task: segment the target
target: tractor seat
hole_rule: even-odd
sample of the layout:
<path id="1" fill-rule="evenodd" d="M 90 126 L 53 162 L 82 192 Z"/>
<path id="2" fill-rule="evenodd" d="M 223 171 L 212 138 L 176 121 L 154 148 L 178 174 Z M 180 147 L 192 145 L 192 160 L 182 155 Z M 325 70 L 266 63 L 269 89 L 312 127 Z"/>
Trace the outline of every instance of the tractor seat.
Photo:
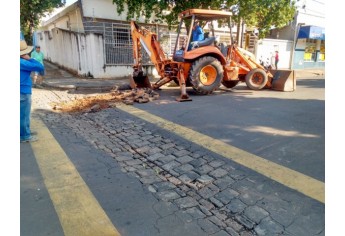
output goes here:
<path id="1" fill-rule="evenodd" d="M 208 38 L 207 38 L 201 41 L 195 41 L 191 42 L 192 46 L 191 50 L 192 48 L 192 50 L 197 48 L 199 47 L 208 46 L 212 44 L 216 39 L 216 37 L 210 37 Z"/>

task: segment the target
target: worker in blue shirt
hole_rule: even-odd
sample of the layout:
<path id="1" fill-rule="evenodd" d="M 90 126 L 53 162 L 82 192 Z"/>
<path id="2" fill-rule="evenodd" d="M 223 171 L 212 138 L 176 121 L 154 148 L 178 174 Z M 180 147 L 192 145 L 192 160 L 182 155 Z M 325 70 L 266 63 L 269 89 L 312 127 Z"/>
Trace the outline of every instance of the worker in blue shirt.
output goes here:
<path id="1" fill-rule="evenodd" d="M 41 63 L 34 59 L 31 59 L 29 55 L 33 48 L 32 46 L 28 46 L 24 40 L 20 40 L 20 142 L 29 142 L 38 141 L 37 137 L 31 133 L 30 127 L 31 105 L 32 84 L 31 73 L 33 71 L 43 71 L 44 67 Z"/>
<path id="2" fill-rule="evenodd" d="M 195 41 L 200 41 L 204 40 L 204 33 L 202 28 L 200 27 L 199 22 L 197 19 L 194 23 L 193 29 L 192 32 L 192 42 Z"/>

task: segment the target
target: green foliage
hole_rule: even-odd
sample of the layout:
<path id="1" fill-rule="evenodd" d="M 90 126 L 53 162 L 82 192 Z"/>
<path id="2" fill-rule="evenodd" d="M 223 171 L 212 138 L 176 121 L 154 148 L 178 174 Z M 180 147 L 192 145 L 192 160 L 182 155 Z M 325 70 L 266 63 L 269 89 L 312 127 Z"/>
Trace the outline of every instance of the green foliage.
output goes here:
<path id="1" fill-rule="evenodd" d="M 239 13 L 233 17 L 234 22 L 236 23 L 240 22 L 240 19 L 244 20 L 247 26 L 258 28 L 261 38 L 265 36 L 272 27 L 282 27 L 292 21 L 295 13 L 294 1 L 286 0 L 229 0 L 227 1 L 221 0 L 145 0 L 113 0 L 113 2 L 117 7 L 117 12 L 120 14 L 125 11 L 125 6 L 128 6 L 127 20 L 137 19 L 141 16 L 145 16 L 146 22 L 154 13 L 157 19 L 157 23 L 164 21 L 170 26 L 178 25 L 178 14 L 183 11 L 191 8 L 208 9 L 229 9 L 231 5 L 239 4 Z M 166 15 L 163 14 L 163 9 L 171 12 Z"/>
<path id="2" fill-rule="evenodd" d="M 65 5 L 65 0 L 20 0 L 20 27 L 28 44 L 32 44 L 32 36 L 33 30 L 37 28 L 40 22 L 40 19 L 45 16 L 56 8 L 61 7 Z"/>

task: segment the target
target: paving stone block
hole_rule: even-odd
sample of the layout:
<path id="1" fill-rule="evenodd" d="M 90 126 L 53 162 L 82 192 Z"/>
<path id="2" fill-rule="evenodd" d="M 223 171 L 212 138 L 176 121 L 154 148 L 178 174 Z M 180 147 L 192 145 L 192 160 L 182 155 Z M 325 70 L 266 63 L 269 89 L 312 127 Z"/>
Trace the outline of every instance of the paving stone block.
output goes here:
<path id="1" fill-rule="evenodd" d="M 169 182 L 157 182 L 159 183 L 154 183 L 153 186 L 158 192 L 160 192 L 173 189 L 177 187 L 173 184 Z"/>
<path id="2" fill-rule="evenodd" d="M 157 153 L 147 156 L 147 158 L 148 160 L 153 162 L 154 161 L 155 161 L 160 158 L 164 158 L 162 157 L 166 156 L 161 153 Z"/>
<path id="3" fill-rule="evenodd" d="M 115 157 L 116 160 L 121 162 L 122 161 L 132 160 L 133 158 L 134 157 L 130 154 L 131 155 L 127 154 L 125 155 L 121 154 L 119 154 L 116 156 Z"/>
<path id="4" fill-rule="evenodd" d="M 221 160 L 214 160 L 208 163 L 208 164 L 213 167 L 216 168 L 217 168 L 224 165 L 225 162 Z"/>
<path id="5" fill-rule="evenodd" d="M 131 142 L 133 143 L 130 144 L 135 144 L 137 148 L 143 147 L 151 144 L 149 143 L 151 142 L 145 141 L 143 141 L 140 139 L 136 140 Z"/>
<path id="6" fill-rule="evenodd" d="M 228 226 L 225 230 L 232 236 L 240 236 L 233 228 L 229 227 Z"/>
<path id="7" fill-rule="evenodd" d="M 204 159 L 198 158 L 196 159 L 195 159 L 189 162 L 189 164 L 190 164 L 195 167 L 199 167 L 207 163 Z M 191 156 L 194 158 L 197 158 L 193 156 L 193 153 Z"/>
<path id="8" fill-rule="evenodd" d="M 162 150 L 160 148 L 156 147 L 152 148 L 152 146 L 147 152 L 148 155 L 153 155 L 157 153 L 160 153 Z"/>
<path id="9" fill-rule="evenodd" d="M 176 162 L 177 161 L 182 164 L 185 164 L 195 159 L 193 159 L 193 158 L 187 155 L 184 156 L 176 158 Z"/>
<path id="10" fill-rule="evenodd" d="M 264 219 L 256 226 L 255 226 L 254 230 L 259 236 L 272 235 L 283 235 L 284 229 L 284 227 L 273 220 L 269 217 L 268 217 Z"/>
<path id="11" fill-rule="evenodd" d="M 138 170 L 137 173 L 142 177 L 146 177 L 154 175 L 156 175 L 155 171 L 152 169 L 144 169 L 142 170 Z"/>
<path id="12" fill-rule="evenodd" d="M 211 210 L 215 208 L 215 207 L 212 203 L 207 200 L 203 199 L 202 199 L 198 202 L 208 210 Z"/>
<path id="13" fill-rule="evenodd" d="M 172 155 L 164 155 L 164 156 L 157 159 L 158 162 L 160 162 L 160 165 L 163 165 L 168 163 L 172 161 L 174 161 L 174 160 L 176 157 Z"/>
<path id="14" fill-rule="evenodd" d="M 194 167 L 192 165 L 188 164 L 184 164 L 179 166 L 175 168 L 174 167 L 174 171 L 176 171 L 178 173 L 183 174 L 188 172 L 194 169 Z"/>
<path id="15" fill-rule="evenodd" d="M 198 205 L 198 202 L 194 199 L 191 197 L 188 196 L 181 198 L 174 201 L 180 208 L 187 208 L 194 207 Z"/>
<path id="16" fill-rule="evenodd" d="M 210 185 L 203 188 L 198 191 L 198 194 L 205 199 L 207 199 L 211 197 L 212 197 L 219 192 L 219 189 L 211 188 L 212 184 L 210 184 Z"/>
<path id="17" fill-rule="evenodd" d="M 201 175 L 203 175 L 207 174 L 212 171 L 214 170 L 214 168 L 206 164 L 201 166 L 200 166 L 194 169 L 195 172 Z"/>
<path id="18" fill-rule="evenodd" d="M 226 189 L 222 191 L 215 195 L 215 198 L 219 200 L 224 204 L 227 204 L 233 199 L 239 195 L 239 193 L 234 190 L 231 189 L 231 188 L 227 188 L 229 189 Z"/>
<path id="19" fill-rule="evenodd" d="M 225 170 L 221 168 L 217 168 L 219 169 L 216 169 L 212 171 L 209 173 L 207 174 L 215 178 L 220 178 L 228 174 L 229 173 Z"/>
<path id="20" fill-rule="evenodd" d="M 237 220 L 240 224 L 244 225 L 244 227 L 250 230 L 254 228 L 255 223 L 250 220 L 244 216 L 242 215 L 237 215 L 235 216 L 236 222 Z"/>
<path id="21" fill-rule="evenodd" d="M 259 194 L 253 191 L 252 192 L 248 192 L 246 193 L 240 194 L 239 199 L 240 197 L 241 201 L 248 205 L 253 205 L 261 199 L 262 199 L 262 195 Z"/>
<path id="22" fill-rule="evenodd" d="M 166 150 L 175 146 L 175 144 L 171 142 L 167 143 L 163 145 L 162 145 L 159 147 L 163 150 Z"/>
<path id="23" fill-rule="evenodd" d="M 153 135 L 149 135 L 145 133 L 141 135 L 141 140 L 146 141 L 150 140 L 149 141 L 148 143 L 151 143 L 151 140 L 155 137 Z"/>
<path id="24" fill-rule="evenodd" d="M 193 219 L 201 219 L 206 217 L 206 215 L 200 211 L 197 207 L 191 207 L 193 208 L 188 208 L 185 212 L 191 215 Z"/>
<path id="25" fill-rule="evenodd" d="M 211 183 L 215 180 L 213 178 L 207 175 L 202 175 L 198 178 L 196 179 L 202 184 L 206 185 Z"/>
<path id="26" fill-rule="evenodd" d="M 217 207 L 220 208 L 224 206 L 222 203 L 223 202 L 221 202 L 217 199 L 213 197 L 212 196 L 209 200 Z"/>
<path id="27" fill-rule="evenodd" d="M 179 188 L 175 188 L 177 189 L 173 189 L 182 197 L 186 197 L 187 196 L 185 192 L 186 191 L 184 191 Z"/>
<path id="28" fill-rule="evenodd" d="M 177 199 L 181 198 L 179 197 L 181 196 L 174 191 L 172 190 L 168 190 L 170 191 L 166 191 L 158 192 L 157 195 L 161 200 L 166 201 L 171 201 Z"/>
<path id="29" fill-rule="evenodd" d="M 191 190 L 192 191 L 188 191 L 186 194 L 191 197 L 198 201 L 198 200 L 202 198 L 195 192 Z"/>
<path id="30" fill-rule="evenodd" d="M 170 161 L 172 162 L 167 163 L 162 166 L 162 170 L 163 169 L 167 171 L 169 171 L 175 168 L 176 167 L 180 166 L 181 164 L 175 161 Z"/>
<path id="31" fill-rule="evenodd" d="M 193 222 L 194 219 L 193 218 L 190 214 L 187 214 L 184 210 L 180 210 L 174 213 L 174 214 L 179 218 L 183 221 L 182 222 L 186 223 L 190 223 Z"/>
<path id="32" fill-rule="evenodd" d="M 184 149 L 180 150 L 178 150 L 173 153 L 173 155 L 175 155 L 177 157 L 182 157 L 187 155 L 191 153 L 190 152 Z M 178 146 L 174 147 L 177 148 L 178 148 Z"/>
<path id="33" fill-rule="evenodd" d="M 226 224 L 224 223 L 219 219 L 215 216 L 211 216 L 206 218 L 211 221 L 213 223 L 220 227 L 225 228 L 226 226 Z"/>
<path id="34" fill-rule="evenodd" d="M 222 231 L 218 231 L 217 233 L 211 235 L 214 236 L 233 236 L 231 235 L 224 230 L 220 230 Z"/>
<path id="35" fill-rule="evenodd" d="M 178 179 L 178 178 L 171 176 L 173 177 L 169 177 L 168 179 L 172 184 L 176 185 L 180 185 L 182 183 L 181 180 Z"/>
<path id="36" fill-rule="evenodd" d="M 162 180 L 158 177 L 154 175 L 151 176 L 140 178 L 140 182 L 142 182 L 144 184 L 152 184 L 157 182 L 161 182 Z"/>
<path id="37" fill-rule="evenodd" d="M 211 234 L 213 234 L 221 230 L 220 229 L 217 225 L 216 225 L 207 219 L 200 219 L 198 220 L 198 224 L 206 233 Z"/>
<path id="38" fill-rule="evenodd" d="M 232 200 L 231 201 L 226 207 L 230 212 L 230 213 L 234 214 L 241 213 L 247 206 L 247 205 L 243 203 L 243 202 L 236 198 Z"/>
<path id="39" fill-rule="evenodd" d="M 243 226 L 233 219 L 231 218 L 229 218 L 223 222 L 229 227 L 233 229 L 237 232 L 238 232 L 242 231 L 243 227 Z"/>
<path id="40" fill-rule="evenodd" d="M 141 160 L 136 159 L 132 160 L 124 161 L 128 166 L 141 165 L 143 162 Z"/>
<path id="41" fill-rule="evenodd" d="M 171 202 L 161 201 L 159 201 L 153 205 L 153 208 L 154 210 L 159 216 L 164 217 L 170 215 L 171 215 L 175 212 L 179 210 L 177 206 Z"/>
<path id="42" fill-rule="evenodd" d="M 249 219 L 254 222 L 258 224 L 262 219 L 266 218 L 269 214 L 267 211 L 255 205 L 256 206 L 250 206 L 245 209 L 243 214 Z"/>

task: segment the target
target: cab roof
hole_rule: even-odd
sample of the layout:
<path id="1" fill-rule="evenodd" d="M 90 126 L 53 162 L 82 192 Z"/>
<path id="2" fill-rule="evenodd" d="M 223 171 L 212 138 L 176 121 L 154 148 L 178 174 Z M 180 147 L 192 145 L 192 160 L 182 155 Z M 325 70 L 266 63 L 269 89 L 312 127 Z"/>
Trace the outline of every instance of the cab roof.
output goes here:
<path id="1" fill-rule="evenodd" d="M 214 20 L 228 18 L 233 15 L 231 14 L 233 13 L 219 10 L 195 9 L 189 9 L 184 11 L 179 14 L 179 17 L 184 18 L 191 18 L 194 14 L 198 20 Z"/>

